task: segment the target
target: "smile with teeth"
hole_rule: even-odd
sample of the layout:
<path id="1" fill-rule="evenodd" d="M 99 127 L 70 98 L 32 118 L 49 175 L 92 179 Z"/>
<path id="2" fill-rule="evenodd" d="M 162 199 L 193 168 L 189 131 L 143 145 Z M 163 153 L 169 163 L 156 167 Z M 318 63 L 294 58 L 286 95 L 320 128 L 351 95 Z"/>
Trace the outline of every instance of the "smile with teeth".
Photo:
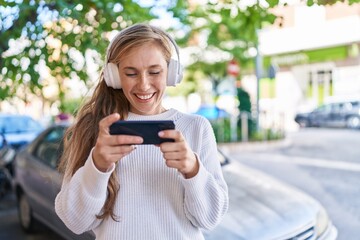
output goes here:
<path id="1" fill-rule="evenodd" d="M 155 93 L 151 93 L 153 94 L 141 95 L 135 94 L 136 97 L 142 100 L 147 100 L 151 98 Z"/>

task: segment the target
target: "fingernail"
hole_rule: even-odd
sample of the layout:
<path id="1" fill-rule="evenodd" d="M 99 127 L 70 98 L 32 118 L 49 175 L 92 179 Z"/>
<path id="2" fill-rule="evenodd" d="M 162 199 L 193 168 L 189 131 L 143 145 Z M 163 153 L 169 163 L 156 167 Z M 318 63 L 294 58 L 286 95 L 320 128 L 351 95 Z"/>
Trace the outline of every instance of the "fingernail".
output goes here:
<path id="1" fill-rule="evenodd" d="M 159 136 L 163 136 L 164 135 L 163 131 L 160 131 L 158 134 Z"/>

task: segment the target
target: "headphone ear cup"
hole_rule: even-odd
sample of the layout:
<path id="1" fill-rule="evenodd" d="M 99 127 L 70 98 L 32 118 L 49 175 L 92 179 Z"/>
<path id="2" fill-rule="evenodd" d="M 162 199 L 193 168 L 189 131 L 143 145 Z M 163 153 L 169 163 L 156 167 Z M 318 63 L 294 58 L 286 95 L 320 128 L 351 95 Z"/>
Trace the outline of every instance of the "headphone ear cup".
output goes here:
<path id="1" fill-rule="evenodd" d="M 175 86 L 180 83 L 181 80 L 183 75 L 181 67 L 178 61 L 174 59 L 170 59 L 170 61 L 168 67 L 167 82 L 167 86 Z"/>
<path id="2" fill-rule="evenodd" d="M 104 72 L 104 79 L 108 87 L 112 87 L 114 89 L 121 89 L 121 81 L 118 68 L 116 64 L 112 63 L 108 63 L 105 65 Z"/>

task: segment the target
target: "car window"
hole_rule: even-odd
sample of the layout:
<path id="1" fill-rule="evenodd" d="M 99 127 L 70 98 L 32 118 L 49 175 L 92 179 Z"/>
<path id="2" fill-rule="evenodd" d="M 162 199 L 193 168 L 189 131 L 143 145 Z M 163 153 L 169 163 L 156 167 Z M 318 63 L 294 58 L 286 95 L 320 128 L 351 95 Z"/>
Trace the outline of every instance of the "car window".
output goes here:
<path id="1" fill-rule="evenodd" d="M 62 143 L 63 137 L 65 130 L 65 128 L 61 127 L 56 127 L 45 135 L 38 144 L 36 148 L 35 147 L 34 155 L 37 159 L 49 166 L 53 168 L 56 168 L 61 154 L 63 149 L 63 145 Z"/>
<path id="2" fill-rule="evenodd" d="M 343 108 L 344 106 L 344 104 L 342 103 L 336 103 L 331 105 L 332 107 L 330 108 L 332 108 L 331 112 L 336 113 L 340 112 Z"/>
<path id="3" fill-rule="evenodd" d="M 350 102 L 346 102 L 348 103 L 344 103 L 342 106 L 342 111 L 345 112 L 351 111 L 353 108 L 353 104 Z"/>
<path id="4" fill-rule="evenodd" d="M 323 105 L 321 106 L 314 110 L 316 111 L 313 112 L 319 113 L 323 113 L 330 112 L 331 108 L 331 106 L 329 105 Z"/>
<path id="5" fill-rule="evenodd" d="M 40 131 L 42 128 L 41 124 L 37 122 L 33 119 L 29 117 L 25 116 L 8 116 L 0 118 L 0 129 L 6 133 L 16 133 L 27 132 Z"/>
<path id="6" fill-rule="evenodd" d="M 360 106 L 360 102 L 352 102 L 353 109 L 354 108 L 359 108 Z"/>

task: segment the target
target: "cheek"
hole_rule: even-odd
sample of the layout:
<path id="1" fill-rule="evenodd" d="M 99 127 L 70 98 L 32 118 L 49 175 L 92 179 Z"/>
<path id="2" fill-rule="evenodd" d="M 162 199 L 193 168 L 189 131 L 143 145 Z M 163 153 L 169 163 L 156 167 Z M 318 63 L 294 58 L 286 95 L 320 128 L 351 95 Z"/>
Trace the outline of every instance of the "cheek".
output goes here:
<path id="1" fill-rule="evenodd" d="M 167 73 L 166 72 L 160 77 L 158 85 L 160 86 L 160 85 L 164 87 L 168 86 L 167 85 Z"/>
<path id="2" fill-rule="evenodd" d="M 165 90 L 167 86 L 166 80 L 167 79 L 163 80 L 157 84 L 157 89 L 158 87 L 161 91 L 165 91 Z"/>
<path id="3" fill-rule="evenodd" d="M 122 78 L 121 79 L 121 84 L 123 89 L 127 89 L 128 90 L 132 88 L 136 85 L 136 81 L 133 80 L 125 77 L 124 77 Z"/>

